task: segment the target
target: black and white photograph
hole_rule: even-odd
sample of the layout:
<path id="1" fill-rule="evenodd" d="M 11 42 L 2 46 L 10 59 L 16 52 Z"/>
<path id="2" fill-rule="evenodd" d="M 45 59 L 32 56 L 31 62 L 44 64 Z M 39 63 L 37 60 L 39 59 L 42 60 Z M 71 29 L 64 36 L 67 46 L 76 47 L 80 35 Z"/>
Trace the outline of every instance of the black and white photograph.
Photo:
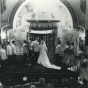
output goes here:
<path id="1" fill-rule="evenodd" d="M 0 0 L 0 88 L 88 88 L 88 0 Z"/>

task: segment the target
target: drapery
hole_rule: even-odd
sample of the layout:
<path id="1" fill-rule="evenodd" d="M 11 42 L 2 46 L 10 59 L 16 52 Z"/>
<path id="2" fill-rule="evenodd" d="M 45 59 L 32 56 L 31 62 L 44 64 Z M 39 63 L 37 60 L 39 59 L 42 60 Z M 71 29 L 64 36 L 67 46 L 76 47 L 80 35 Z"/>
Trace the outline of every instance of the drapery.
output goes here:
<path id="1" fill-rule="evenodd" d="M 1 15 L 6 9 L 6 1 L 8 0 L 1 0 Z"/>
<path id="2" fill-rule="evenodd" d="M 86 9 L 86 0 L 80 0 L 80 7 L 83 13 L 85 13 Z"/>

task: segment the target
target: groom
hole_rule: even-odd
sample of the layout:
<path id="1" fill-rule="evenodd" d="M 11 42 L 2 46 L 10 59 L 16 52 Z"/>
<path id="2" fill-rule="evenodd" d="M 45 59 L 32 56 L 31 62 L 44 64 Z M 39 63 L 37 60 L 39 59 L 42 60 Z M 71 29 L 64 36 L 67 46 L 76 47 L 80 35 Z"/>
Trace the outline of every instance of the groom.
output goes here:
<path id="1" fill-rule="evenodd" d="M 38 38 L 36 38 L 35 41 L 34 40 L 32 44 L 34 55 L 32 60 L 32 64 L 35 65 L 37 62 L 39 54 L 39 45 Z"/>

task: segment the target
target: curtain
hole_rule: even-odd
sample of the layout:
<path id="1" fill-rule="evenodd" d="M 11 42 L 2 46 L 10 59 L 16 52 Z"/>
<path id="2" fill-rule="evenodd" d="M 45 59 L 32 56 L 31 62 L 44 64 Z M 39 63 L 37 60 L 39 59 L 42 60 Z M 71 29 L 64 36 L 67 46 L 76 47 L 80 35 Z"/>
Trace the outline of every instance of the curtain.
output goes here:
<path id="1" fill-rule="evenodd" d="M 6 1 L 8 0 L 1 0 L 1 15 L 6 9 Z"/>
<path id="2" fill-rule="evenodd" d="M 83 13 L 85 13 L 86 9 L 86 0 L 80 0 L 80 7 Z"/>

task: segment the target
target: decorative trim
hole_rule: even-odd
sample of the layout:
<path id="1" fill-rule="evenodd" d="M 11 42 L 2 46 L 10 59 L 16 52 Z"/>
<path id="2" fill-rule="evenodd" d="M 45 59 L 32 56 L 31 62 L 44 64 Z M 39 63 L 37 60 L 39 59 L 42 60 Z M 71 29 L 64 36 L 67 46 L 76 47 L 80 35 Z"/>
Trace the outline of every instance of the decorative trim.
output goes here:
<path id="1" fill-rule="evenodd" d="M 72 17 L 73 21 L 73 27 L 78 27 L 79 25 L 79 23 L 77 15 L 74 9 L 70 3 L 71 2 L 69 2 L 66 0 L 60 0 L 68 9 Z"/>
<path id="2" fill-rule="evenodd" d="M 60 22 L 60 20 L 27 20 L 27 22 Z"/>
<path id="3" fill-rule="evenodd" d="M 12 10 L 9 17 L 9 28 L 13 28 L 13 23 L 14 17 L 16 13 L 16 12 L 21 5 L 25 0 L 18 0 L 18 2 L 16 3 L 12 9 Z"/>
<path id="4" fill-rule="evenodd" d="M 30 33 L 33 34 L 51 34 L 52 32 L 52 30 L 48 30 L 44 31 L 46 30 L 42 31 L 38 31 L 37 29 L 37 31 L 33 30 L 32 29 Z"/>
<path id="5" fill-rule="evenodd" d="M 71 5 L 67 0 L 60 0 L 68 9 L 72 17 L 73 21 L 73 27 L 77 27 L 79 24 L 77 16 L 75 11 Z M 18 1 L 12 9 L 11 13 L 9 17 L 9 28 L 13 28 L 13 22 L 15 14 L 18 9 L 21 5 L 23 3 L 24 3 L 25 0 L 18 0 Z"/>

